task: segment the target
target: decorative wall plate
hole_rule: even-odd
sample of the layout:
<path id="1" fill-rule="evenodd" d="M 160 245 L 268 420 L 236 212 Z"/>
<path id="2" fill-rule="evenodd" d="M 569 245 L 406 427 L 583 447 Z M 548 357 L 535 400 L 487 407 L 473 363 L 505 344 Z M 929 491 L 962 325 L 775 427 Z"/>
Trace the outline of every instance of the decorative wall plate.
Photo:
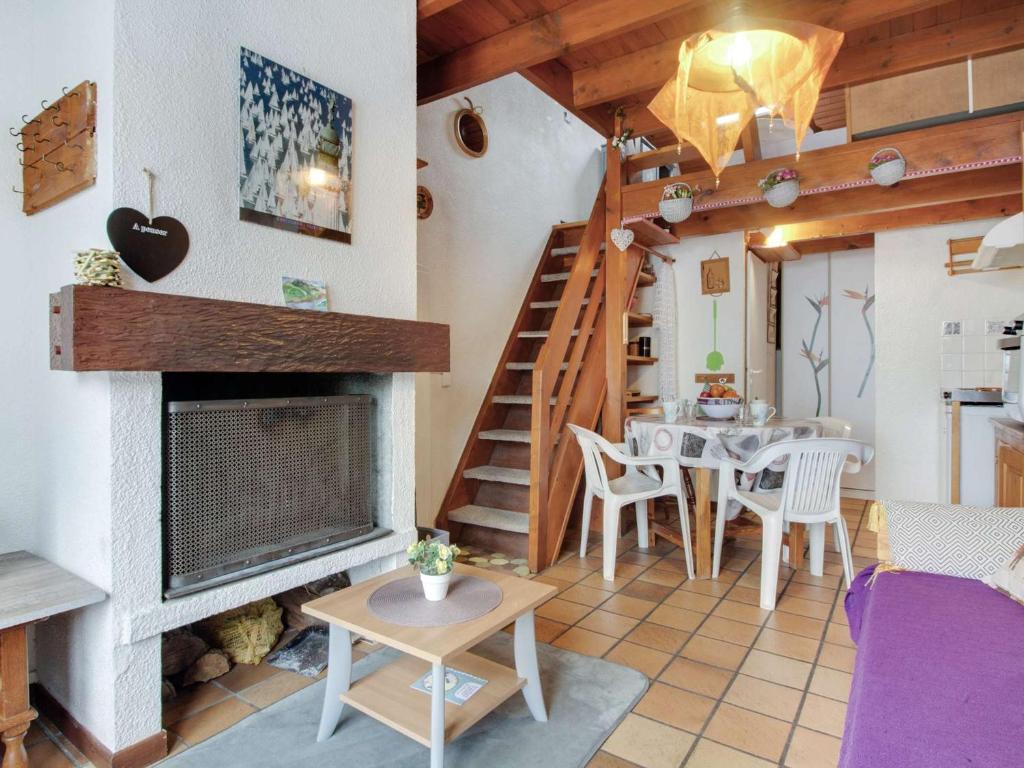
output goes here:
<path id="1" fill-rule="evenodd" d="M 428 219 L 432 213 L 434 205 L 431 193 L 425 186 L 419 185 L 417 188 L 417 217 L 420 219 Z"/>

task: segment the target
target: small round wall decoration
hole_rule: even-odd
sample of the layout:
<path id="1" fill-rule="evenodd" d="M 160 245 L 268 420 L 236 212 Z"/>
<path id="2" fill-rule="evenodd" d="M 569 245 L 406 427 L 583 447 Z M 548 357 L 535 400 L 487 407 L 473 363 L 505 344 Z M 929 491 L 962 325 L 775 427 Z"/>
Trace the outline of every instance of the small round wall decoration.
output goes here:
<path id="1" fill-rule="evenodd" d="M 417 188 L 417 217 L 420 219 L 428 219 L 432 213 L 434 205 L 431 193 L 425 186 L 419 185 Z"/>

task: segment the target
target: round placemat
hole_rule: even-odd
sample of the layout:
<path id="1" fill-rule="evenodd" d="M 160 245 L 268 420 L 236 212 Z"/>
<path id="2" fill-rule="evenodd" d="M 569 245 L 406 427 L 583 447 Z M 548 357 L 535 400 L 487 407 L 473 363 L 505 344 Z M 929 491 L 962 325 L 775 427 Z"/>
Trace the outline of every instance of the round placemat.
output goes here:
<path id="1" fill-rule="evenodd" d="M 503 601 L 502 589 L 492 581 L 477 577 L 455 573 L 452 577 L 446 599 L 434 602 L 426 600 L 419 575 L 395 580 L 382 586 L 372 593 L 367 602 L 368 607 L 379 619 L 403 626 L 430 627 L 457 624 L 480 617 L 494 609 Z"/>

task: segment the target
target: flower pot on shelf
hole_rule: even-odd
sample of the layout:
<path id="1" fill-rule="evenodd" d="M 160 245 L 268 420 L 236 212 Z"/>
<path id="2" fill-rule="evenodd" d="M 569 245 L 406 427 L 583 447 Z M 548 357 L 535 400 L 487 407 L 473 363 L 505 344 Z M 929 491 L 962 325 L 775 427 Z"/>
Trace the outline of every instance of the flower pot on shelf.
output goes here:
<path id="1" fill-rule="evenodd" d="M 448 573 L 437 575 L 431 575 L 420 572 L 420 576 L 425 598 L 429 601 L 441 601 L 446 598 L 453 572 L 449 571 Z"/>
<path id="2" fill-rule="evenodd" d="M 890 186 L 895 184 L 904 177 L 906 170 L 906 162 L 899 150 L 892 148 L 884 148 L 875 153 L 869 162 L 869 172 L 875 182 L 882 186 Z"/>
<path id="3" fill-rule="evenodd" d="M 687 219 L 691 215 L 693 207 L 692 189 L 687 183 L 678 183 L 666 186 L 663 191 L 663 196 L 659 203 L 659 212 L 662 218 L 671 223 L 679 223 Z"/>
<path id="4" fill-rule="evenodd" d="M 764 189 L 763 194 L 764 199 L 770 206 L 778 208 L 786 207 L 794 203 L 799 196 L 799 180 L 794 178 L 776 183 L 773 185 Z"/>

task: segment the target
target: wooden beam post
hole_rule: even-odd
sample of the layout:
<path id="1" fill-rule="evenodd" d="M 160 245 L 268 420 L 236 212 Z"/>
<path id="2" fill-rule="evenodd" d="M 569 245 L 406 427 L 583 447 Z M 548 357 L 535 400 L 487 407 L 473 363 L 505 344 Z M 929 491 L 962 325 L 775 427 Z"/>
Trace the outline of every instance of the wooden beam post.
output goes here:
<path id="1" fill-rule="evenodd" d="M 614 443 L 621 442 L 623 437 L 625 409 L 626 367 L 625 308 L 626 284 L 626 255 L 614 246 L 611 236 L 612 230 L 621 226 L 622 218 L 622 170 L 620 149 L 613 144 L 613 138 L 609 138 L 607 147 L 606 198 L 606 254 L 607 273 L 605 299 L 606 333 L 606 367 L 607 393 L 603 416 L 602 431 L 605 437 Z M 622 115 L 615 115 L 615 135 L 621 135 L 622 125 Z"/>

